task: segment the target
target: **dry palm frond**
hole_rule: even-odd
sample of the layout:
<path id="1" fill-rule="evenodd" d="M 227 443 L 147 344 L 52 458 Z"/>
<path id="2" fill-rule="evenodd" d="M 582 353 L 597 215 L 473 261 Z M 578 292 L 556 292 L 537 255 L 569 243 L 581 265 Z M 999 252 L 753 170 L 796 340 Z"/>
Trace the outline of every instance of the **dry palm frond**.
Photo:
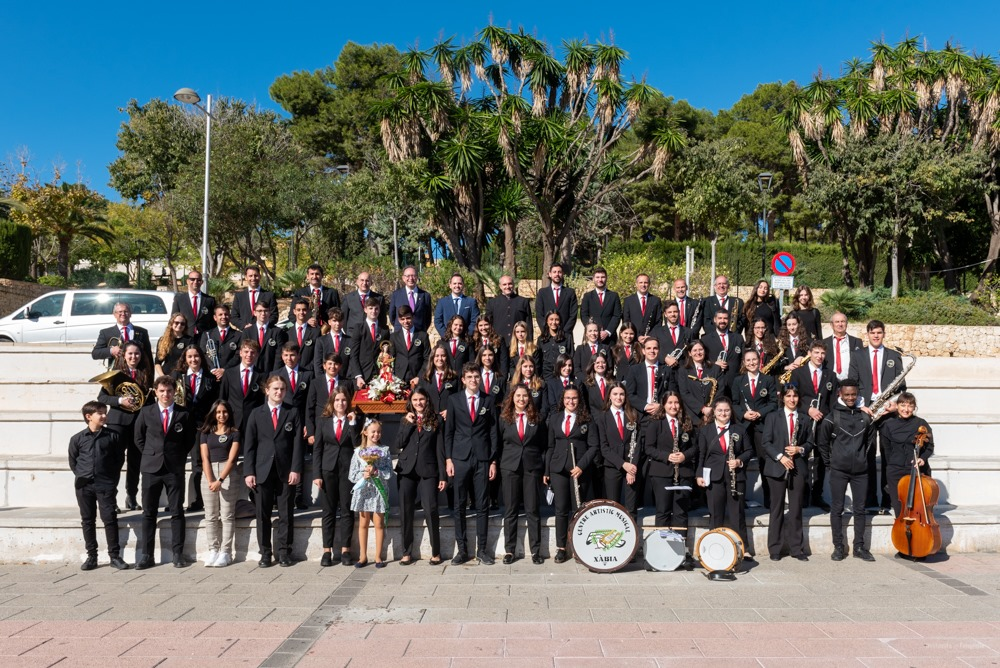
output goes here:
<path id="1" fill-rule="evenodd" d="M 533 171 L 536 176 L 542 174 L 544 169 L 546 160 L 548 153 L 544 143 L 539 142 L 536 147 L 533 157 Z"/>
<path id="2" fill-rule="evenodd" d="M 472 196 L 471 187 L 462 183 L 457 183 L 454 189 L 459 205 L 464 207 L 468 207 L 472 205 Z"/>
<path id="3" fill-rule="evenodd" d="M 510 116 L 511 124 L 513 129 L 516 134 L 521 134 L 522 124 L 521 126 L 522 120 L 521 113 L 516 109 L 512 109 Z"/>
<path id="4" fill-rule="evenodd" d="M 433 126 L 431 137 L 433 141 L 436 141 L 440 135 L 446 132 L 451 126 L 447 112 L 443 109 L 439 108 L 433 111 L 431 115 Z"/>
<path id="5" fill-rule="evenodd" d="M 544 116 L 546 109 L 546 98 L 544 85 L 536 89 L 532 90 L 532 115 L 537 118 Z"/>
<path id="6" fill-rule="evenodd" d="M 869 123 L 868 119 L 852 117 L 850 125 L 851 136 L 855 139 L 862 139 L 867 136 Z"/>
<path id="7" fill-rule="evenodd" d="M 804 172 L 808 161 L 807 153 L 801 135 L 797 129 L 792 129 L 788 134 L 788 140 L 793 152 L 793 157 L 800 172 Z"/>
<path id="8" fill-rule="evenodd" d="M 472 79 L 470 71 L 468 69 L 464 69 L 459 72 L 459 77 L 462 93 L 467 93 L 471 89 L 472 85 Z"/>
<path id="9" fill-rule="evenodd" d="M 870 89 L 876 92 L 879 92 L 883 90 L 885 86 L 886 71 L 884 66 L 880 61 L 873 64 L 871 77 L 869 84 Z"/>
<path id="10" fill-rule="evenodd" d="M 896 128 L 898 134 L 905 135 L 912 132 L 914 125 L 914 119 L 909 111 L 905 111 L 900 113 L 897 119 Z"/>
<path id="11" fill-rule="evenodd" d="M 846 135 L 844 125 L 843 123 L 838 121 L 833 123 L 831 126 L 831 138 L 835 145 L 842 148 L 846 142 Z"/>
<path id="12" fill-rule="evenodd" d="M 659 180 L 662 178 L 665 168 L 670 156 L 670 152 L 663 148 L 656 148 L 652 164 L 652 168 L 654 179 Z"/>

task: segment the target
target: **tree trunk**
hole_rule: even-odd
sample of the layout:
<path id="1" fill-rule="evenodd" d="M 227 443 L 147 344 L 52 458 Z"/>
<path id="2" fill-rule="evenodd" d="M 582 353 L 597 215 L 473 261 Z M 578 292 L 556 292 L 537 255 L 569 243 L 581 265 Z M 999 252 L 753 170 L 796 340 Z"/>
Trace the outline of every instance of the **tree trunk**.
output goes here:
<path id="1" fill-rule="evenodd" d="M 504 225 L 504 254 L 503 269 L 504 273 L 512 277 L 516 276 L 517 265 L 516 260 L 516 254 L 517 242 L 516 238 L 517 226 L 517 221 L 506 221 Z"/>
<path id="2" fill-rule="evenodd" d="M 853 289 L 855 285 L 851 269 L 849 254 L 845 236 L 842 231 L 838 231 L 837 235 L 842 252 L 843 259 L 842 270 L 842 275 L 845 286 Z"/>
<path id="3" fill-rule="evenodd" d="M 958 279 L 954 267 L 954 261 L 950 249 L 947 238 L 942 225 L 938 223 L 935 227 L 934 244 L 935 252 L 943 268 L 943 277 L 946 290 L 950 292 L 958 292 Z"/>
<path id="4" fill-rule="evenodd" d="M 555 262 L 555 249 L 551 237 L 543 232 L 542 238 L 543 248 L 543 259 L 542 274 L 544 277 L 543 287 L 549 285 L 548 276 L 549 269 Z"/>
<path id="5" fill-rule="evenodd" d="M 998 257 L 1000 257 L 1000 195 L 993 193 L 985 194 L 987 209 L 991 224 L 991 237 L 985 265 L 979 280 L 976 292 L 983 293 L 986 289 L 986 280 L 997 273 Z"/>
<path id="6" fill-rule="evenodd" d="M 70 246 L 71 238 L 61 237 L 58 240 L 59 247 L 58 254 L 58 271 L 59 275 L 68 280 L 69 278 L 69 264 Z"/>
<path id="7" fill-rule="evenodd" d="M 675 211 L 674 217 L 673 228 L 673 239 L 676 243 L 681 240 L 681 225 L 682 221 L 679 213 Z"/>

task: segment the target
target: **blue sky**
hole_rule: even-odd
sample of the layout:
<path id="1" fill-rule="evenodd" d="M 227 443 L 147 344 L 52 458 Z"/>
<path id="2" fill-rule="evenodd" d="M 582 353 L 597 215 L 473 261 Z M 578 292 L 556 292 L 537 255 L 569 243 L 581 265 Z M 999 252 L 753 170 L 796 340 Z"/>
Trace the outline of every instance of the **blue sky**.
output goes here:
<path id="1" fill-rule="evenodd" d="M 239 3 L 188 2 L 152 3 L 53 1 L 45 4 L 12 3 L 1 12 L 6 60 L 0 104 L 0 160 L 11 164 L 22 147 L 30 153 L 32 168 L 48 180 L 57 164 L 68 181 L 80 179 L 116 200 L 118 196 L 107 185 L 107 165 L 117 156 L 116 133 L 125 115 L 119 111 L 132 97 L 143 103 L 154 97 L 170 99 L 175 89 L 187 85 L 201 92 L 245 99 L 275 109 L 267 90 L 277 76 L 297 70 L 312 70 L 332 63 L 346 41 L 429 47 L 442 35 L 469 40 L 492 17 L 495 24 L 523 26 L 554 45 L 573 37 L 611 38 L 630 53 L 626 72 L 647 79 L 666 94 L 715 111 L 726 108 L 763 81 L 808 81 L 819 69 L 836 74 L 846 59 L 866 55 L 871 40 L 897 41 L 907 34 L 924 36 L 932 48 L 941 48 L 949 38 L 976 52 L 997 55 L 999 48 L 997 0 L 947 3 L 918 0 L 907 2 L 742 2 L 646 3 L 513 1 L 437 3 L 359 2 L 315 3 L 246 1 Z"/>

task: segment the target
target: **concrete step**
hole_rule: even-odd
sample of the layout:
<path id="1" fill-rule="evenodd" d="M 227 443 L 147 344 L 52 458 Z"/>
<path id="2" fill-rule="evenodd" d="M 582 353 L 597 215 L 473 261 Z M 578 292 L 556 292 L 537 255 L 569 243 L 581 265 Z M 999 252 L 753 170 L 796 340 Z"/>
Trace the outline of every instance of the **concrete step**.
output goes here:
<path id="1" fill-rule="evenodd" d="M 31 378 L 60 379 L 68 382 L 85 380 L 104 371 L 104 362 L 91 359 L 92 346 L 57 344 L 13 344 L 5 343 L 0 345 L 0 365 L 4 381 Z"/>
<path id="2" fill-rule="evenodd" d="M 99 384 L 74 381 L 32 379 L 18 382 L 0 381 L 0 405 L 12 410 L 29 409 L 33 411 L 47 410 L 52 411 L 63 411 L 80 408 L 86 402 L 97 398 L 101 388 Z"/>
<path id="3" fill-rule="evenodd" d="M 80 562 L 84 557 L 78 510 L 74 507 L 46 507 L 29 509 L 9 509 L 0 514 L 0 563 L 31 562 Z M 938 506 L 936 517 L 940 525 L 944 551 L 951 553 L 998 551 L 1000 547 L 1000 532 L 995 530 L 1000 518 L 1000 506 Z M 321 511 L 315 509 L 295 514 L 293 552 L 296 558 L 319 562 L 322 548 Z M 804 516 L 804 532 L 807 548 L 814 561 L 825 563 L 832 549 L 829 516 L 808 508 Z M 203 512 L 187 515 L 185 555 L 190 559 L 204 558 L 208 550 Z M 118 516 L 124 560 L 135 562 L 136 545 L 141 534 L 142 513 L 130 512 Z M 238 519 L 234 543 L 237 561 L 258 559 L 255 519 Z M 891 541 L 892 517 L 870 517 L 870 550 L 882 558 L 896 553 Z M 747 547 L 761 559 L 766 558 L 768 514 L 750 510 L 747 515 L 751 544 Z M 395 510 L 387 520 L 386 556 L 391 560 L 400 559 L 402 551 L 398 516 Z M 502 519 L 498 511 L 490 514 L 488 526 L 487 551 L 499 557 L 503 554 Z M 161 513 L 157 524 L 157 562 L 169 561 L 171 540 L 170 519 Z M 707 513 L 703 507 L 691 513 L 688 548 L 693 554 L 697 539 L 708 529 Z M 544 513 L 542 520 L 542 555 L 549 559 L 555 552 L 554 518 Z M 443 558 L 450 559 L 455 549 L 453 524 L 449 515 L 440 519 Z M 417 511 L 415 536 L 420 543 L 420 558 L 426 560 L 431 556 L 428 535 L 423 523 L 423 512 Z M 522 517 L 519 523 L 518 555 L 529 554 Z M 654 525 L 652 515 L 642 515 L 643 535 L 649 535 Z M 851 515 L 845 515 L 845 529 L 849 541 L 853 531 Z M 374 532 L 369 537 L 368 555 L 371 560 L 374 554 Z M 102 550 L 101 557 L 105 563 L 103 532 L 98 528 L 98 535 Z M 475 522 L 469 521 L 470 542 L 475 540 Z M 651 578 L 670 576 L 650 574 Z M 355 556 L 357 538 L 353 536 Z"/>

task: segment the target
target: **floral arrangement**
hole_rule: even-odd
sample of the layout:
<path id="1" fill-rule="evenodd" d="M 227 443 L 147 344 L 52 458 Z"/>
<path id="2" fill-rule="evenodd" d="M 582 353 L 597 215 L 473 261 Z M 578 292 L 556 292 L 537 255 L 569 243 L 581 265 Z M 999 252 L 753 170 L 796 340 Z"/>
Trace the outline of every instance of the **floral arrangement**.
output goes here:
<path id="1" fill-rule="evenodd" d="M 389 503 L 388 493 L 381 479 L 378 475 L 378 462 L 381 457 L 381 453 L 379 447 L 371 446 L 362 449 L 358 452 L 358 456 L 372 468 L 372 472 L 369 478 L 361 478 L 355 485 L 353 491 L 360 491 L 367 484 L 372 484 L 381 496 L 387 507 Z"/>
<path id="2" fill-rule="evenodd" d="M 402 380 L 394 376 L 387 380 L 380 376 L 371 380 L 367 387 L 367 400 L 372 401 L 380 401 L 386 403 L 391 403 L 399 399 L 407 399 L 410 393 L 409 389 Z"/>

